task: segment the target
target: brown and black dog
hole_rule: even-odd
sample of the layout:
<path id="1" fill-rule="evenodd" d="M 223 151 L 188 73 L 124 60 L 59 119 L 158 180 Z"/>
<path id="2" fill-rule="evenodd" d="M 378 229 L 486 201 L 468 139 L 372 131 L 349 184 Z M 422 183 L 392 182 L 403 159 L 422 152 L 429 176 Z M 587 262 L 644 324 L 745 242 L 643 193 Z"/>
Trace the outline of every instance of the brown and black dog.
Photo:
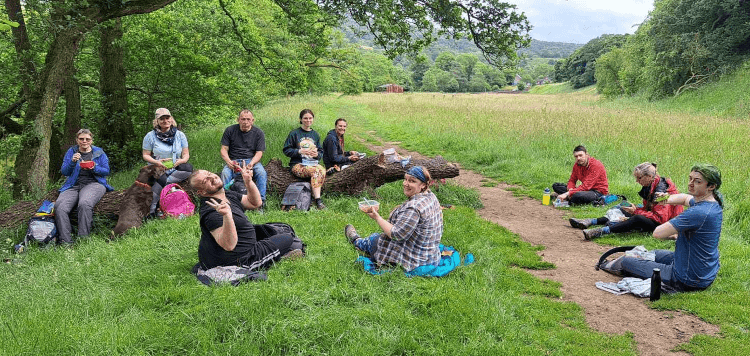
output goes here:
<path id="1" fill-rule="evenodd" d="M 141 168 L 138 176 L 135 181 L 123 194 L 118 215 L 118 221 L 113 231 L 113 237 L 118 237 L 124 234 L 128 229 L 141 226 L 144 218 L 148 213 L 153 197 L 151 187 L 157 178 L 165 173 L 165 168 L 159 165 L 149 165 Z"/>

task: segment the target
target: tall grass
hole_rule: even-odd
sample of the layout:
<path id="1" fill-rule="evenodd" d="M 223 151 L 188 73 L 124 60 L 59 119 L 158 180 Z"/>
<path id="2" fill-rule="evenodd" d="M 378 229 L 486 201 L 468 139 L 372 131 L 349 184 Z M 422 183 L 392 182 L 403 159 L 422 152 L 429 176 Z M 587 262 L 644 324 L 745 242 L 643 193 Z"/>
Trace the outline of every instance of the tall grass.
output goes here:
<path id="1" fill-rule="evenodd" d="M 720 246 L 722 268 L 714 285 L 706 292 L 670 296 L 655 304 L 658 308 L 684 310 L 721 325 L 724 332 L 733 337 L 707 342 L 704 337 L 698 339 L 709 344 L 703 353 L 717 347 L 732 351 L 741 345 L 747 351 L 750 308 L 748 281 L 750 277 L 750 239 L 746 229 L 750 223 L 750 204 L 743 198 L 749 194 L 750 171 L 745 167 L 750 158 L 748 151 L 737 147 L 750 137 L 750 125 L 745 120 L 648 108 L 633 107 L 615 102 L 599 104 L 591 93 L 582 92 L 562 95 L 446 95 L 440 94 L 364 95 L 351 99 L 370 108 L 360 118 L 360 124 L 389 140 L 402 142 L 402 146 L 430 155 L 441 154 L 487 176 L 523 186 L 521 191 L 536 197 L 554 181 L 566 182 L 573 164 L 572 148 L 583 143 L 592 155 L 607 166 L 611 192 L 628 195 L 634 201 L 639 188 L 632 176 L 633 167 L 643 161 L 657 162 L 661 174 L 672 178 L 680 189 L 685 190 L 690 167 L 697 162 L 715 163 L 722 170 L 724 181 L 721 189 L 726 196 L 725 223 Z M 631 234 L 609 238 L 603 242 L 617 244 L 637 242 L 651 248 L 673 248 L 673 243 L 656 241 L 643 235 Z M 581 211 L 587 215 L 600 217 L 605 211 L 588 208 Z M 340 109 L 350 105 L 342 102 L 334 102 Z M 702 348 L 694 345 L 691 350 Z"/>

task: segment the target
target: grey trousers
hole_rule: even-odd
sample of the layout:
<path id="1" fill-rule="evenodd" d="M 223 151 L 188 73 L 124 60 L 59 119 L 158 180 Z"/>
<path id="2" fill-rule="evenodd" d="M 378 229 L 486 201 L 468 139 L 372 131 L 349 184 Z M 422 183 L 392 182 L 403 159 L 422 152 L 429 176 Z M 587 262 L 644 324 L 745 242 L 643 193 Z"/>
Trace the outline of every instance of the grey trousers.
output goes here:
<path id="1" fill-rule="evenodd" d="M 71 233 L 72 229 L 69 215 L 72 210 L 77 204 L 78 223 L 78 236 L 88 236 L 92 227 L 93 217 L 93 208 L 106 192 L 106 187 L 98 182 L 96 183 L 90 183 L 83 187 L 74 186 L 60 193 L 55 203 L 54 211 L 56 226 L 59 234 L 58 241 L 61 243 L 71 243 Z"/>

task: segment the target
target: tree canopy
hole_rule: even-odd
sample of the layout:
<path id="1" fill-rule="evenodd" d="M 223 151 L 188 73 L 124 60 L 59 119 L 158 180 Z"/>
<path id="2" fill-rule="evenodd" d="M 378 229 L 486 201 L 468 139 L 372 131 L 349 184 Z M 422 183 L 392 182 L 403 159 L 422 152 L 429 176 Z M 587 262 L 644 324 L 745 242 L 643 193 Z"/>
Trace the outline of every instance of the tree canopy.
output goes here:
<path id="1" fill-rule="evenodd" d="M 97 142 L 115 156 L 114 165 L 117 170 L 137 161 L 140 136 L 149 129 L 151 114 L 156 107 L 169 107 L 182 125 L 194 125 L 216 111 L 216 120 L 220 120 L 225 107 L 254 107 L 271 98 L 299 93 L 341 90 L 355 92 L 369 90 L 386 80 L 411 81 L 410 77 L 404 70 L 395 70 L 377 53 L 364 53 L 342 40 L 336 29 L 349 19 L 370 33 L 389 59 L 405 53 L 416 53 L 439 37 L 467 38 L 478 47 L 488 62 L 500 66 L 517 61 L 516 51 L 530 42 L 528 20 L 513 5 L 495 0 L 398 1 L 310 0 L 263 0 L 251 2 L 226 0 L 37 1 L 6 0 L 4 8 L 9 20 L 1 22 L 13 32 L 0 31 L 0 46 L 5 49 L 0 56 L 4 69 L 1 73 L 0 119 L 4 134 L 21 135 L 17 150 L 29 158 L 15 161 L 13 175 L 15 193 L 42 193 L 59 168 L 62 147 L 73 144 L 73 133 L 80 127 L 90 127 L 101 140 Z M 462 69 L 467 83 L 477 67 L 472 65 L 469 73 Z M 475 87 L 486 87 L 483 83 L 474 81 Z"/>

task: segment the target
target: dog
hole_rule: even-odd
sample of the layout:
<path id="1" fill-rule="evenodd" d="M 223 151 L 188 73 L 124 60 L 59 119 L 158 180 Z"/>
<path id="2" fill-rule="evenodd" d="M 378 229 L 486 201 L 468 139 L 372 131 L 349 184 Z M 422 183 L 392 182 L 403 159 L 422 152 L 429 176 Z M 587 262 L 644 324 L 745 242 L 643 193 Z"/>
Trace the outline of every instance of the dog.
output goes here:
<path id="1" fill-rule="evenodd" d="M 118 237 L 124 234 L 127 230 L 141 226 L 144 218 L 148 213 L 153 197 L 151 187 L 159 177 L 165 173 L 165 168 L 160 165 L 147 165 L 140 169 L 138 176 L 134 182 L 123 194 L 123 198 L 120 204 L 120 209 L 118 213 L 118 221 L 112 233 L 111 237 Z"/>

